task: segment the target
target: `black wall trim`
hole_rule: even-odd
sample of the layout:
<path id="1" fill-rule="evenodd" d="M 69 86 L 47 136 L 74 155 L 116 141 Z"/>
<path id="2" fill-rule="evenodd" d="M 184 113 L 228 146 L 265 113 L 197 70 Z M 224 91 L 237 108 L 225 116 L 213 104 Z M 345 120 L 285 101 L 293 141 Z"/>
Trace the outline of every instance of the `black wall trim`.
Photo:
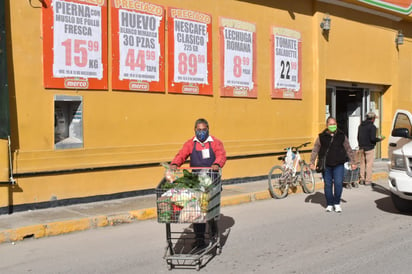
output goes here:
<path id="1" fill-rule="evenodd" d="M 109 166 L 97 167 L 83 168 L 75 169 L 57 170 L 43 171 L 29 172 L 19 173 L 15 173 L 12 175 L 16 178 L 22 178 L 53 175 L 72 174 L 77 173 L 96 172 L 101 171 L 118 170 L 138 168 L 151 167 L 156 167 L 160 166 L 160 163 L 146 163 L 144 164 L 135 164 L 127 165 Z"/>
<path id="2" fill-rule="evenodd" d="M 83 168 L 75 169 L 57 170 L 43 171 L 16 173 L 12 174 L 14 178 L 22 178 L 52 175 L 69 174 L 80 173 L 93 172 L 113 170 L 117 170 L 138 168 L 153 167 L 157 167 L 161 165 L 158 161 L 153 163 L 135 164 L 125 165 L 107 166 L 97 167 Z M 269 153 L 252 154 L 244 155 L 228 156 L 226 160 L 231 160 L 253 158 L 265 157 L 283 155 L 286 153 L 284 152 L 271 152 Z M 299 153 L 306 153 L 311 152 L 311 150 L 303 150 Z"/>

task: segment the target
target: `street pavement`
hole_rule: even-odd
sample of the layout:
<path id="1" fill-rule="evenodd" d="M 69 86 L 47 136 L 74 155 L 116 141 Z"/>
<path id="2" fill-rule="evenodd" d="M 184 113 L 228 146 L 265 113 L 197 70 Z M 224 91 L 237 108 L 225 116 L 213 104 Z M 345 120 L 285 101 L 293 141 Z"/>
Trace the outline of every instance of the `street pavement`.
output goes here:
<path id="1" fill-rule="evenodd" d="M 89 203 L 12 213 L 8 215 L 0 215 L 0 244 L 10 242 L 21 241 L 28 238 L 39 238 L 59 235 L 79 231 L 94 229 L 107 226 L 111 226 L 157 218 L 156 209 L 156 198 L 155 194 L 98 202 Z M 266 179 L 258 181 L 235 184 L 223 184 L 223 189 L 221 199 L 221 207 L 230 206 L 245 203 L 253 202 L 259 200 L 272 199 L 268 189 L 268 183 Z M 380 160 L 376 160 L 374 165 L 373 176 L 373 181 L 384 180 L 388 176 L 387 161 Z M 315 174 L 316 189 L 320 190 L 324 188 L 319 174 Z M 302 192 L 298 187 L 295 192 L 289 193 L 291 195 Z"/>

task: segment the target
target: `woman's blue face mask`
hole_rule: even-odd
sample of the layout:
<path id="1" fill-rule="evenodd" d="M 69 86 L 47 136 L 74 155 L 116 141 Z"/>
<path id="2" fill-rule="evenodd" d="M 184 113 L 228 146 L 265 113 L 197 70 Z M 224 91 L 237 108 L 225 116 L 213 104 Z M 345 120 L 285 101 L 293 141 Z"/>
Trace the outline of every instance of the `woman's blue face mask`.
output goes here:
<path id="1" fill-rule="evenodd" d="M 209 133 L 208 129 L 205 129 L 201 130 L 196 130 L 195 135 L 196 133 L 196 137 L 199 141 L 203 142 L 209 137 Z"/>

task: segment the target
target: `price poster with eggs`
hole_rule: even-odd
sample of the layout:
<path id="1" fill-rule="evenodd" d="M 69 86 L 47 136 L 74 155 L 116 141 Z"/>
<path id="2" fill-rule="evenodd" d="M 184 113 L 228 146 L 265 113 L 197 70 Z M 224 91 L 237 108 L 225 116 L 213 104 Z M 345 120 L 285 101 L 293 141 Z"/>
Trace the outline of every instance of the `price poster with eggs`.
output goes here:
<path id="1" fill-rule="evenodd" d="M 250 23 L 233 19 L 224 18 L 220 18 L 220 29 L 221 43 L 220 47 L 221 53 L 221 80 L 221 96 L 236 97 L 244 97 L 257 98 L 256 73 L 256 28 L 255 24 Z"/>
<path id="2" fill-rule="evenodd" d="M 43 17 L 43 45 L 44 87 L 49 88 L 88 89 L 107 89 L 107 5 L 106 0 L 46 0 L 42 15 Z"/>
<path id="3" fill-rule="evenodd" d="M 136 0 L 123 1 L 121 0 L 112 0 L 111 8 L 113 63 L 113 71 L 112 75 L 113 89 L 137 91 L 164 92 L 165 88 L 164 61 L 164 39 L 165 33 L 164 12 L 164 8 L 161 6 Z"/>
<path id="4" fill-rule="evenodd" d="M 301 33 L 293 30 L 283 28 L 273 27 L 272 30 L 272 76 L 272 92 L 271 97 L 274 98 L 302 99 L 302 91 L 301 87 L 302 83 L 301 62 L 302 64 L 301 43 Z"/>
<path id="5" fill-rule="evenodd" d="M 168 13 L 168 46 L 169 58 L 168 65 L 169 69 L 168 80 L 168 92 L 173 93 L 197 94 L 204 95 L 213 95 L 212 84 L 212 43 L 211 16 L 207 14 L 188 10 L 173 8 L 169 8 Z"/>

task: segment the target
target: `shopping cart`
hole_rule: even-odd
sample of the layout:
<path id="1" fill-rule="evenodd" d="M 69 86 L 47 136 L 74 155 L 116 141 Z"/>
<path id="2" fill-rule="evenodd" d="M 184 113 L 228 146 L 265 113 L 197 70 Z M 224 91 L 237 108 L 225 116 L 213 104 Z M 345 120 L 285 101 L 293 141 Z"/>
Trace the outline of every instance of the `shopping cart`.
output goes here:
<path id="1" fill-rule="evenodd" d="M 361 152 L 357 146 L 353 151 L 354 155 L 354 160 L 357 167 L 356 169 L 352 170 L 349 161 L 344 164 L 345 171 L 344 169 L 344 179 L 343 183 L 344 187 L 348 188 L 349 189 L 353 187 L 357 188 L 359 187 L 360 167 Z"/>
<path id="2" fill-rule="evenodd" d="M 350 163 L 346 162 L 344 165 L 344 178 L 343 183 L 344 187 L 348 188 L 349 189 L 353 187 L 358 188 L 359 186 L 358 182 L 359 180 L 360 172 L 360 168 L 358 167 L 352 171 Z"/>
<path id="3" fill-rule="evenodd" d="M 197 247 L 192 247 L 195 241 L 195 235 L 193 231 L 182 224 L 189 223 L 207 223 L 213 219 L 216 223 L 220 216 L 221 184 L 221 175 L 220 171 L 213 171 L 209 168 L 180 168 L 175 171 L 166 170 L 165 176 L 156 188 L 157 204 L 157 222 L 166 224 L 166 236 L 167 244 L 164 255 L 169 271 L 175 267 L 195 267 L 198 271 L 212 256 L 221 254 L 220 236 L 217 225 L 213 228 L 208 225 L 208 229 L 205 234 L 206 246 L 201 248 Z M 172 223 L 175 227 L 179 227 L 177 231 L 172 231 Z"/>

